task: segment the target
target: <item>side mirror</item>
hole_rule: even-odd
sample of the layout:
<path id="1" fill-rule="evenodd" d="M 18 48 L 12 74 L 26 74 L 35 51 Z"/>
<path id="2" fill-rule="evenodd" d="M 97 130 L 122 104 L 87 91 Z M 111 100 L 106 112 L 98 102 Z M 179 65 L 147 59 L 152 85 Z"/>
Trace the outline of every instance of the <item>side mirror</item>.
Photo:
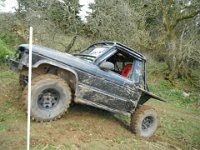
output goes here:
<path id="1" fill-rule="evenodd" d="M 104 61 L 106 62 L 102 62 L 99 67 L 104 70 L 114 70 L 114 64 L 110 62 Z"/>

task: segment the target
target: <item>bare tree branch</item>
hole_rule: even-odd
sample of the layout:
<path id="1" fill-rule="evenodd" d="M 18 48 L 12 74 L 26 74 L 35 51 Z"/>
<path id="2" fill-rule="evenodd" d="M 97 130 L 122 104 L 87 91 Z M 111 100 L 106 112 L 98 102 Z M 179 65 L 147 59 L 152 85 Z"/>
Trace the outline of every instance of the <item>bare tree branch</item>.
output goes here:
<path id="1" fill-rule="evenodd" d="M 192 18 L 199 14 L 200 13 L 200 9 L 198 10 L 197 10 L 193 12 L 183 16 L 181 16 L 177 18 L 175 23 L 174 26 L 175 27 L 179 22 L 184 20 L 187 19 Z"/>

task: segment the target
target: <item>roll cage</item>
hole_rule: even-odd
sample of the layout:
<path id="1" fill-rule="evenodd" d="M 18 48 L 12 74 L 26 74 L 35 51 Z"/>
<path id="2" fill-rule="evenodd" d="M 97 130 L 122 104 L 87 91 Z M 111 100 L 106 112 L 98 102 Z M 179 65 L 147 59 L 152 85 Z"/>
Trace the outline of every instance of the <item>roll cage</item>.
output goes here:
<path id="1" fill-rule="evenodd" d="M 127 46 L 122 44 L 118 42 L 106 41 L 102 41 L 104 42 L 98 42 L 91 45 L 90 46 L 79 53 L 78 54 L 74 54 L 75 56 L 79 54 L 83 54 L 84 56 L 84 52 L 93 47 L 98 46 L 110 46 L 106 51 L 99 56 L 95 58 L 94 58 L 93 62 L 95 65 L 99 65 L 107 58 L 111 56 L 115 53 L 116 53 L 117 50 L 115 49 L 120 49 L 120 50 L 125 52 L 129 54 L 135 58 L 136 59 L 142 62 L 143 64 L 143 76 L 144 86 L 144 90 L 148 90 L 147 86 L 146 75 L 146 60 L 145 56 L 131 48 L 127 47 Z"/>

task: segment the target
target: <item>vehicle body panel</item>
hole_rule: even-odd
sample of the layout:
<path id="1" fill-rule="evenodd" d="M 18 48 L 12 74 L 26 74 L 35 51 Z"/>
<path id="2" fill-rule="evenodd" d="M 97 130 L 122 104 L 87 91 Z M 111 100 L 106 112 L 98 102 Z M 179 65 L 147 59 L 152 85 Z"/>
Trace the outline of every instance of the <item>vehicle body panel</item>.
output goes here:
<path id="1" fill-rule="evenodd" d="M 43 64 L 49 64 L 56 67 L 72 72 L 76 78 L 76 82 L 75 97 L 74 101 L 82 103 L 107 110 L 113 112 L 123 114 L 133 113 L 138 104 L 142 105 L 150 98 L 154 98 L 159 100 L 163 100 L 157 96 L 153 94 L 148 92 L 146 88 L 146 77 L 144 77 L 144 90 L 138 86 L 131 80 L 113 72 L 109 70 L 102 70 L 99 66 L 101 63 L 116 52 L 116 47 L 125 51 L 129 53 L 141 61 L 146 62 L 146 58 L 141 54 L 137 52 L 132 49 L 125 46 L 120 43 L 112 42 L 105 42 L 107 44 L 113 44 L 108 50 L 92 62 L 86 61 L 76 57 L 72 55 L 61 52 L 48 48 L 36 45 L 33 45 L 33 56 L 32 67 L 36 68 Z M 16 71 L 22 70 L 24 66 L 28 67 L 28 54 L 29 44 L 24 44 L 19 46 L 18 50 L 17 50 L 20 54 L 19 58 L 10 61 L 12 69 Z M 99 43 L 104 45 L 104 41 Z"/>

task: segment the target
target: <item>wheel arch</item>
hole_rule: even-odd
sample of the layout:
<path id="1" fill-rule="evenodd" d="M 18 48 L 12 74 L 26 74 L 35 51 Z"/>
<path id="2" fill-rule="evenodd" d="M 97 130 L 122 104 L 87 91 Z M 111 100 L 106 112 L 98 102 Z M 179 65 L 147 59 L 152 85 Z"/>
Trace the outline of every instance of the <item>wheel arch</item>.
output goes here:
<path id="1" fill-rule="evenodd" d="M 40 68 L 42 66 L 51 66 L 57 69 L 55 70 L 57 71 L 53 70 L 52 72 L 49 73 L 55 74 L 64 79 L 69 85 L 71 89 L 72 89 L 74 94 L 76 95 L 78 91 L 78 75 L 75 70 L 68 66 L 58 63 L 48 60 L 41 60 L 39 61 L 32 66 L 34 70 L 35 69 Z"/>

